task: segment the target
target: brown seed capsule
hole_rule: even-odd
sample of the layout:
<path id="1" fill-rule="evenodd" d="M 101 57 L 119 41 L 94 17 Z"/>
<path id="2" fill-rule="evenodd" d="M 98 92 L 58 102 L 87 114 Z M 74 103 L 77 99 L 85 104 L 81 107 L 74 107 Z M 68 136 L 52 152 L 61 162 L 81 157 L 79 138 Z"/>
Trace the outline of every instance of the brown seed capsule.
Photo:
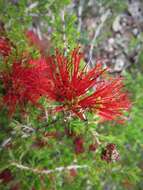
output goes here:
<path id="1" fill-rule="evenodd" d="M 105 148 L 104 150 L 103 148 L 101 155 L 101 159 L 104 160 L 109 163 L 110 162 L 118 161 L 120 157 L 118 152 L 116 148 L 116 145 L 111 143 L 109 144 L 107 144 Z"/>

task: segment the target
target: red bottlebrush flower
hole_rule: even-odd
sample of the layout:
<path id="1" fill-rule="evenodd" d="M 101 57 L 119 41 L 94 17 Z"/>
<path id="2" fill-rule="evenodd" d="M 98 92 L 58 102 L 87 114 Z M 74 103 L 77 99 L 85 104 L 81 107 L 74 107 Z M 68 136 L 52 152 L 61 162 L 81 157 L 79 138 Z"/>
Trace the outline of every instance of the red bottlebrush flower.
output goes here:
<path id="1" fill-rule="evenodd" d="M 57 51 L 55 56 L 50 56 L 52 57 L 47 58 L 48 70 L 48 76 L 51 80 L 53 85 L 47 92 L 47 96 L 52 100 L 59 102 L 61 105 L 56 107 L 55 112 L 64 111 L 70 111 L 82 119 L 85 119 L 84 111 L 88 110 L 96 113 L 101 116 L 105 120 L 112 120 L 117 119 L 123 115 L 123 111 L 129 109 L 130 105 L 128 98 L 126 93 L 122 91 L 123 87 L 122 78 L 120 77 L 113 78 L 105 76 L 106 69 L 103 69 L 101 64 L 97 64 L 94 68 L 88 71 L 86 66 L 81 69 L 80 64 L 81 59 L 83 56 L 79 51 L 77 47 L 71 54 L 71 56 L 67 57 Z"/>
<path id="2" fill-rule="evenodd" d="M 9 183 L 12 179 L 13 181 L 13 177 L 10 169 L 7 169 L 3 170 L 0 174 L 0 181 L 1 179 L 3 183 Z"/>
<path id="3" fill-rule="evenodd" d="M 9 56 L 9 55 L 11 52 L 11 45 L 8 39 L 4 37 L 0 37 L 0 54 L 5 57 L 5 56 Z"/>
<path id="4" fill-rule="evenodd" d="M 75 150 L 76 154 L 79 154 L 84 152 L 85 151 L 84 148 L 84 144 L 83 146 L 84 142 L 84 141 L 82 137 L 76 137 L 74 140 Z"/>
<path id="5" fill-rule="evenodd" d="M 44 72 L 45 66 L 45 61 L 41 59 L 42 60 L 34 61 L 35 60 L 31 61 L 30 62 L 27 66 L 23 66 L 22 63 L 15 63 L 13 64 L 10 72 L 2 72 L 1 74 L 3 83 L 4 91 L 5 89 L 5 94 L 3 98 L 4 105 L 8 107 L 10 115 L 12 115 L 13 114 L 15 110 L 17 105 L 18 105 L 22 108 L 24 108 L 25 104 L 29 102 L 35 105 L 37 105 L 41 95 L 45 95 L 47 91 L 51 86 L 51 84 L 47 78 L 47 77 Z"/>
<path id="6" fill-rule="evenodd" d="M 116 145 L 111 143 L 110 144 L 109 143 L 103 151 L 102 151 L 101 155 L 101 159 L 107 161 L 109 164 L 109 162 L 118 161 L 120 157 L 118 152 L 116 148 Z"/>

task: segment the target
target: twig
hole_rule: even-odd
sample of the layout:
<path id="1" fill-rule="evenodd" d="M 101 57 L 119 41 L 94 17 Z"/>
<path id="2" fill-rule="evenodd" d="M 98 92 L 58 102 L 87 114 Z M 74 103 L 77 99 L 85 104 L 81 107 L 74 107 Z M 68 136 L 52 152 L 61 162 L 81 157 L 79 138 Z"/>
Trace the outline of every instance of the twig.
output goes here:
<path id="1" fill-rule="evenodd" d="M 61 172 L 65 170 L 78 169 L 88 168 L 88 166 L 86 165 L 72 165 L 65 167 L 64 166 L 55 168 L 56 169 L 46 170 L 41 170 L 36 168 L 32 168 L 21 164 L 19 164 L 15 162 L 11 163 L 11 165 L 16 167 L 22 170 L 25 170 L 30 171 L 37 174 L 48 174 L 56 172 Z"/>
<path id="2" fill-rule="evenodd" d="M 63 29 L 63 37 L 64 47 L 66 51 L 67 45 L 66 32 L 65 18 L 65 8 L 63 8 L 63 10 L 61 12 L 61 17 Z"/>
<path id="3" fill-rule="evenodd" d="M 101 22 L 97 28 L 95 30 L 94 36 L 92 40 L 90 45 L 89 56 L 89 64 L 92 69 L 93 64 L 92 66 L 92 64 L 93 50 L 95 42 L 97 38 L 100 34 L 101 30 L 103 27 L 105 22 L 111 13 L 112 12 L 108 9 L 101 17 Z"/>
<path id="4" fill-rule="evenodd" d="M 38 6 L 38 2 L 38 1 L 31 4 L 27 7 L 25 11 L 26 13 L 34 8 L 36 8 Z"/>
<path id="5" fill-rule="evenodd" d="M 77 29 L 79 33 L 81 31 L 82 21 L 82 17 L 83 7 L 85 0 L 80 0 L 78 10 L 78 29 Z"/>
<path id="6" fill-rule="evenodd" d="M 1 146 L 2 148 L 6 146 L 11 142 L 12 138 L 10 137 L 6 139 L 1 143 L 0 148 L 1 150 Z"/>
<path id="7" fill-rule="evenodd" d="M 39 3 L 39 1 L 35 1 L 37 2 L 32 3 L 26 8 L 25 12 L 27 13 L 33 9 L 36 9 L 34 8 L 38 7 Z M 48 11 L 48 9 L 49 9 L 51 5 L 55 2 L 55 0 L 51 0 L 48 4 L 45 3 Z"/>

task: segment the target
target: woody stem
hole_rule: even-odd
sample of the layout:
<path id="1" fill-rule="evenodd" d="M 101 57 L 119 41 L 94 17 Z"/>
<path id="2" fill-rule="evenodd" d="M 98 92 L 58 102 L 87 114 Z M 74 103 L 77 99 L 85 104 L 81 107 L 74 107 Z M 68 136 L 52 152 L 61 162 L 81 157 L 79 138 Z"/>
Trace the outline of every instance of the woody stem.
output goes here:
<path id="1" fill-rule="evenodd" d="M 15 162 L 11 163 L 11 165 L 16 167 L 22 170 L 25 170 L 30 171 L 37 174 L 46 174 L 44 175 L 56 172 L 61 172 L 65 170 L 78 169 L 88 168 L 88 166 L 86 165 L 70 165 L 66 167 L 63 166 L 55 168 L 55 169 L 46 170 L 42 170 L 35 168 L 30 167 L 20 164 L 19 164 Z"/>

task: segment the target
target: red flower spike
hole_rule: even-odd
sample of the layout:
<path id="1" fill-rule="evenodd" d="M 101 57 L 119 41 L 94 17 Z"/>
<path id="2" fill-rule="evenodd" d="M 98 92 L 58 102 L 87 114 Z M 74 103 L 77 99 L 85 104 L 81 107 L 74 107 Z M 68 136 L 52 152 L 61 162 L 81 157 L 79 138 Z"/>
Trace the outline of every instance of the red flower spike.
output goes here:
<path id="1" fill-rule="evenodd" d="M 0 37 L 0 54 L 5 57 L 6 57 L 7 55 L 8 57 L 11 52 L 11 47 L 10 43 L 8 39 L 4 37 Z"/>
<path id="2" fill-rule="evenodd" d="M 48 79 L 46 74 L 45 73 L 45 61 L 46 60 L 43 59 L 36 61 L 35 60 L 31 61 L 30 62 L 25 68 L 20 61 L 20 63 L 15 63 L 12 65 L 11 72 L 5 72 L 1 73 L 4 88 L 6 93 L 3 98 L 4 105 L 6 105 L 7 106 L 9 110 L 9 114 L 12 115 L 15 111 L 17 105 L 18 105 L 22 108 L 24 108 L 25 104 L 29 102 L 35 105 L 39 105 L 38 102 L 41 96 L 47 95 L 46 94 L 49 88 L 51 88 L 51 83 Z"/>
<path id="3" fill-rule="evenodd" d="M 50 80 L 51 78 L 52 88 L 48 89 L 47 93 L 47 97 L 54 101 L 56 101 L 62 104 L 55 108 L 55 112 L 64 111 L 70 111 L 83 120 L 86 120 L 84 112 L 87 110 L 94 112 L 99 115 L 105 120 L 121 120 L 124 110 L 128 110 L 130 106 L 130 102 L 129 101 L 126 93 L 122 90 L 123 88 L 122 77 L 110 78 L 105 75 L 107 69 L 103 69 L 101 64 L 99 63 L 92 69 L 88 72 L 85 66 L 82 70 L 80 67 L 80 61 L 83 56 L 79 51 L 79 47 L 73 51 L 69 57 L 66 57 L 57 50 L 55 55 L 47 58 L 47 64 L 48 66 L 47 73 Z M 93 93 L 89 95 L 89 90 L 94 89 Z"/>
<path id="4" fill-rule="evenodd" d="M 14 112 L 16 107 L 18 104 L 23 107 L 24 103 L 30 102 L 35 105 L 36 105 L 41 95 L 45 96 L 49 99 L 60 103 L 60 105 L 55 108 L 54 112 L 65 111 L 70 111 L 75 115 L 83 120 L 86 120 L 85 111 L 90 111 L 94 112 L 99 115 L 105 120 L 121 120 L 122 115 L 124 110 L 128 110 L 130 106 L 130 103 L 125 92 L 122 91 L 123 87 L 122 78 L 119 77 L 114 79 L 108 77 L 108 79 L 104 74 L 107 69 L 102 69 L 101 64 L 97 64 L 94 68 L 89 71 L 85 67 L 81 69 L 80 66 L 80 61 L 83 56 L 79 51 L 79 47 L 71 53 L 71 56 L 66 57 L 57 50 L 55 55 L 49 57 L 45 59 L 42 58 L 38 60 L 32 60 L 24 67 L 22 62 L 13 64 L 12 69 L 10 73 L 2 73 L 2 78 L 6 94 L 4 97 L 4 103 L 9 107 L 10 113 Z M 90 89 L 94 89 L 93 93 L 88 94 Z"/>

